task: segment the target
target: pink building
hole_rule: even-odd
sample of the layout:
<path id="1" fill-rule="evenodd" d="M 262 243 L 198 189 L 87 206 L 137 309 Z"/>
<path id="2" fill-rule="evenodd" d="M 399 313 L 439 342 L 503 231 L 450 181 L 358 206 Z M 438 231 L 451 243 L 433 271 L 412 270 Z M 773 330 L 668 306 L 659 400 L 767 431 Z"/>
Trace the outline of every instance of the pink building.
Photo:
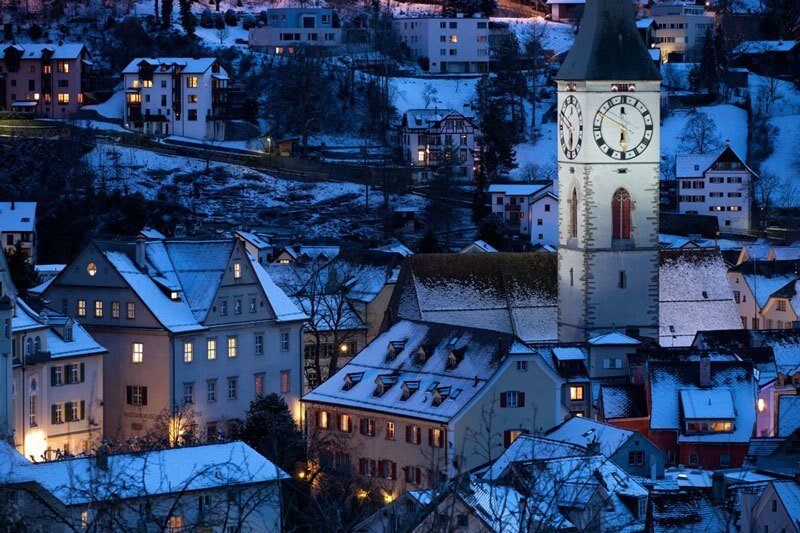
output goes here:
<path id="1" fill-rule="evenodd" d="M 14 111 L 32 113 L 37 117 L 56 118 L 67 118 L 78 110 L 84 103 L 84 96 L 87 91 L 87 79 L 91 66 L 90 56 L 84 44 L 38 44 L 10 45 L 0 51 L 0 110 Z"/>

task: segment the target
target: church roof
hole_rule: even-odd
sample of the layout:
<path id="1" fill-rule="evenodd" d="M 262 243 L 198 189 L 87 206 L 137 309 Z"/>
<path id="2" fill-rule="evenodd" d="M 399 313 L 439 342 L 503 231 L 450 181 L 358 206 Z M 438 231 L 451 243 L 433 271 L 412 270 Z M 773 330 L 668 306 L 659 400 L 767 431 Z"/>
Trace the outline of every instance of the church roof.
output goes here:
<path id="1" fill-rule="evenodd" d="M 661 78 L 636 27 L 633 7 L 629 0 L 587 0 L 580 30 L 573 46 L 563 63 L 557 77 L 558 80 L 616 80 L 620 81 L 657 80 Z"/>

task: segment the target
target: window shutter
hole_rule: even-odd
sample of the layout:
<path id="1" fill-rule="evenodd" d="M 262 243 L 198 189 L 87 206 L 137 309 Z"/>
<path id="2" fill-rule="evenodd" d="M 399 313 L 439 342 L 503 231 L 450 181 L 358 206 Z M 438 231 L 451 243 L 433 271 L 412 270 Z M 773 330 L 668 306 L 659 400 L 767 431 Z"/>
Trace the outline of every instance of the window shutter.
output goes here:
<path id="1" fill-rule="evenodd" d="M 397 479 L 397 465 L 395 462 L 391 462 L 391 475 L 392 479 Z"/>
<path id="2" fill-rule="evenodd" d="M 126 393 L 127 395 L 126 402 L 128 405 L 132 405 L 132 388 L 131 386 L 127 386 L 127 390 Z"/>
<path id="3" fill-rule="evenodd" d="M 71 384 L 72 383 L 71 378 L 72 380 L 71 366 L 73 365 L 66 365 L 64 366 L 63 379 L 63 383 L 67 384 Z"/>
<path id="4" fill-rule="evenodd" d="M 405 430 L 406 436 L 406 442 L 412 442 L 412 438 L 411 435 L 412 431 L 412 427 L 410 425 L 406 425 L 406 432 Z"/>
<path id="5" fill-rule="evenodd" d="M 51 424 L 55 424 L 57 423 L 56 414 L 56 405 L 54 404 L 52 405 L 51 406 Z"/>
<path id="6" fill-rule="evenodd" d="M 409 473 L 410 475 L 410 467 L 406 466 L 407 467 L 403 467 L 403 469 L 404 477 L 406 482 L 410 482 L 410 478 Z"/>
<path id="7" fill-rule="evenodd" d="M 507 406 L 507 402 L 506 393 L 504 393 L 504 392 L 500 394 L 500 406 L 501 408 L 505 408 Z"/>
<path id="8" fill-rule="evenodd" d="M 142 405 L 147 405 L 147 387 L 142 387 Z"/>
<path id="9" fill-rule="evenodd" d="M 506 430 L 503 434 L 504 444 L 504 448 L 508 448 L 510 446 L 511 442 L 511 432 L 510 430 Z"/>
<path id="10" fill-rule="evenodd" d="M 56 366 L 55 368 L 54 366 L 50 368 L 50 383 L 51 387 L 55 386 L 56 374 Z"/>
<path id="11" fill-rule="evenodd" d="M 85 418 L 85 402 L 86 401 L 82 400 L 80 402 L 80 414 L 79 418 L 80 420 L 84 420 Z"/>
<path id="12" fill-rule="evenodd" d="M 519 392 L 518 395 L 518 406 L 520 407 L 524 407 L 525 405 L 525 393 L 523 392 Z"/>
<path id="13" fill-rule="evenodd" d="M 80 367 L 79 371 L 80 381 L 82 384 L 85 380 L 85 365 L 84 363 L 80 363 Z"/>
<path id="14" fill-rule="evenodd" d="M 64 406 L 65 420 L 66 422 L 72 421 L 73 417 L 72 408 L 72 403 L 70 402 L 65 402 Z"/>
<path id="15" fill-rule="evenodd" d="M 433 430 L 434 429 L 430 428 L 428 430 L 428 442 L 429 446 L 433 446 Z"/>

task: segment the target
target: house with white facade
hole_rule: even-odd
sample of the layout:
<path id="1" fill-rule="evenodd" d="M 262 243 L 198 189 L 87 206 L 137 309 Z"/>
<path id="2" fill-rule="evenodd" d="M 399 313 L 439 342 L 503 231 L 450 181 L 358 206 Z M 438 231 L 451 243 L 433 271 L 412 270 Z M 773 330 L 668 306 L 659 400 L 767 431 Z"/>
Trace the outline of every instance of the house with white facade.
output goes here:
<path id="1" fill-rule="evenodd" d="M 225 121 L 230 118 L 227 95 L 230 78 L 227 70 L 214 58 L 163 58 L 135 58 L 123 70 L 125 97 L 124 123 L 127 128 L 147 134 L 174 135 L 204 140 L 225 140 Z"/>
<path id="2" fill-rule="evenodd" d="M 6 252 L 13 252 L 16 245 L 20 241 L 23 252 L 35 263 L 37 255 L 36 250 L 37 245 L 36 238 L 36 220 L 37 202 L 19 202 L 13 201 L 0 202 L 0 244 Z"/>
<path id="3" fill-rule="evenodd" d="M 299 48 L 329 52 L 342 44 L 342 30 L 338 15 L 333 9 L 309 7 L 283 7 L 266 9 L 267 25 L 249 29 L 248 43 L 250 47 L 271 54 L 281 55 L 286 54 L 294 54 Z"/>
<path id="4" fill-rule="evenodd" d="M 321 468 L 356 473 L 393 498 L 405 490 L 431 488 L 498 455 L 521 435 L 554 425 L 566 414 L 559 396 L 560 378 L 544 360 L 514 336 L 490 330 L 403 320 L 397 323 L 377 338 L 338 372 L 304 397 L 308 420 L 309 450 L 317 454 L 316 460 Z"/>
<path id="5" fill-rule="evenodd" d="M 479 15 L 468 17 L 458 15 L 454 17 L 429 17 L 395 18 L 394 24 L 408 50 L 410 59 L 423 62 L 423 68 L 431 73 L 484 73 L 489 71 L 489 21 Z"/>
<path id="6" fill-rule="evenodd" d="M 0 440 L 0 491 L 13 502 L 21 515 L 19 519 L 31 528 L 59 533 L 82 530 L 99 531 L 248 531 L 262 533 L 280 531 L 282 527 L 281 482 L 290 476 L 245 444 L 237 442 L 132 453 L 110 453 L 102 447 L 95 456 L 31 463 L 6 443 Z"/>
<path id="7" fill-rule="evenodd" d="M 735 266 L 728 271 L 728 278 L 740 316 L 743 327 L 749 329 L 792 329 L 800 318 L 800 296 L 798 296 L 798 272 L 800 268 L 800 261 L 748 261 Z"/>
<path id="8" fill-rule="evenodd" d="M 530 237 L 530 242 L 535 245 L 556 245 L 558 241 L 558 198 L 552 181 L 538 184 L 491 184 L 488 189 L 491 200 L 492 212 L 501 217 L 512 229 Z"/>
<path id="9" fill-rule="evenodd" d="M 654 19 L 656 26 L 654 37 L 655 46 L 661 49 L 663 59 L 668 62 L 674 60 L 670 55 L 674 54 L 678 56 L 692 56 L 698 52 L 708 31 L 714 32 L 714 13 L 706 12 L 704 7 L 691 3 L 676 2 L 674 3 L 654 3 L 650 10 L 650 17 Z"/>
<path id="10" fill-rule="evenodd" d="M 547 0 L 547 5 L 550 6 L 550 17 L 552 21 L 556 22 L 573 24 L 578 22 L 583 15 L 585 4 L 585 0 Z"/>
<path id="11" fill-rule="evenodd" d="M 430 181 L 434 176 L 449 173 L 450 177 L 472 179 L 475 173 L 478 157 L 476 157 L 476 137 L 479 133 L 473 118 L 451 109 L 434 109 L 409 109 L 403 115 L 397 127 L 402 143 L 402 151 L 405 162 L 412 165 L 415 178 L 419 181 Z"/>
<path id="12" fill-rule="evenodd" d="M 749 233 L 751 229 L 751 212 L 753 183 L 758 177 L 735 152 L 728 144 L 719 154 L 690 155 L 682 154 L 676 155 L 676 177 L 678 184 L 678 213 L 715 215 L 718 219 L 720 231 L 726 233 Z"/>
<path id="13" fill-rule="evenodd" d="M 240 239 L 152 239 L 140 238 L 96 239 L 44 289 L 43 295 L 56 310 L 78 320 L 109 351 L 103 369 L 104 437 L 121 438 L 146 434 L 164 412 L 182 409 L 191 415 L 194 431 L 213 440 L 219 434 L 235 435 L 252 399 L 274 392 L 284 397 L 293 415 L 299 420 L 303 378 L 302 349 L 303 324 L 307 318 L 273 281 L 259 262 L 247 253 Z"/>
<path id="14" fill-rule="evenodd" d="M 76 320 L 44 308 L 37 310 L 18 297 L 12 322 L 14 369 L 13 376 L 14 439 L 16 448 L 26 457 L 31 457 L 35 460 L 53 459 L 63 454 L 87 453 L 98 445 L 102 439 L 103 421 L 103 359 L 108 353 Z"/>

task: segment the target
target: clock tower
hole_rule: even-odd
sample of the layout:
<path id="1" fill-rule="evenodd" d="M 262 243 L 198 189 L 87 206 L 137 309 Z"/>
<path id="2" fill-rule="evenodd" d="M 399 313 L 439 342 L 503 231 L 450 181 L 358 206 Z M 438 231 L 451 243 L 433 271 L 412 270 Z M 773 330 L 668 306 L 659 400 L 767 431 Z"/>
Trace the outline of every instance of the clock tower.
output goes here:
<path id="1" fill-rule="evenodd" d="M 613 330 L 634 332 L 658 340 L 659 308 L 659 260 L 658 243 L 660 75 L 637 30 L 631 0 L 587 0 L 581 26 L 574 45 L 558 73 L 558 170 L 559 226 L 558 333 L 560 342 L 582 341 L 592 336 Z"/>

